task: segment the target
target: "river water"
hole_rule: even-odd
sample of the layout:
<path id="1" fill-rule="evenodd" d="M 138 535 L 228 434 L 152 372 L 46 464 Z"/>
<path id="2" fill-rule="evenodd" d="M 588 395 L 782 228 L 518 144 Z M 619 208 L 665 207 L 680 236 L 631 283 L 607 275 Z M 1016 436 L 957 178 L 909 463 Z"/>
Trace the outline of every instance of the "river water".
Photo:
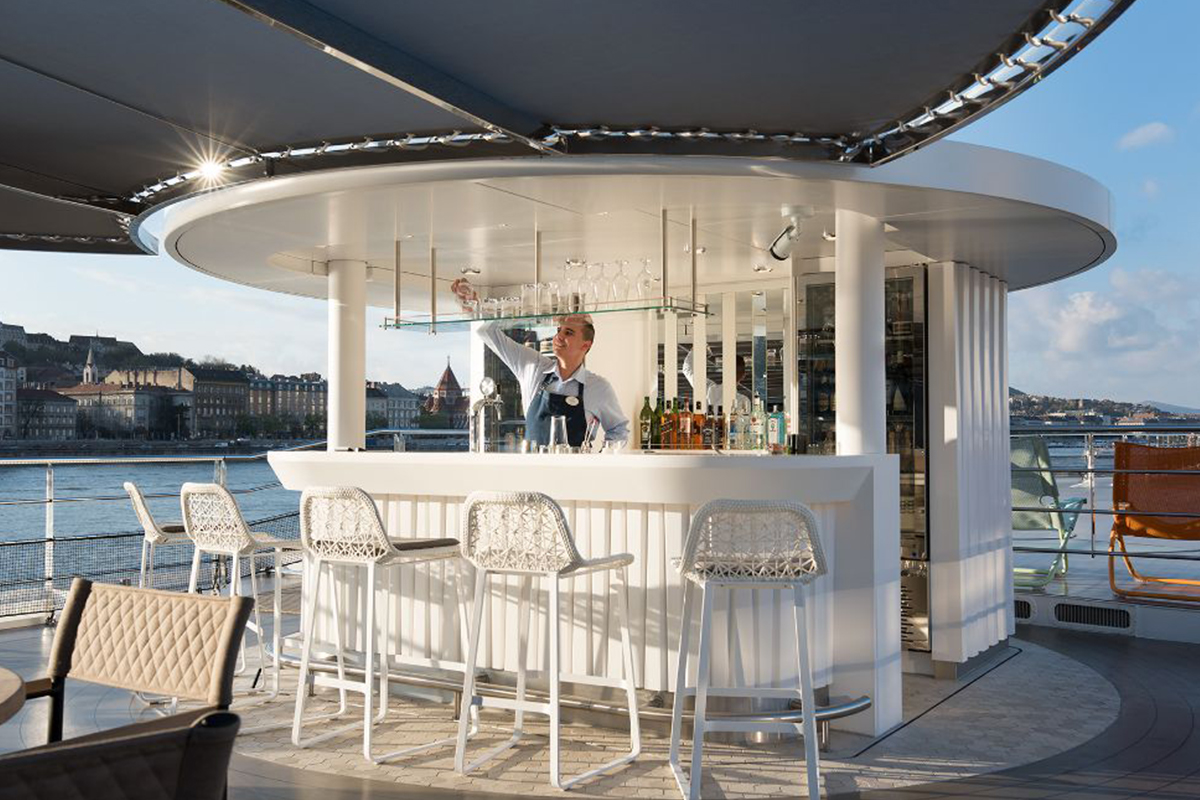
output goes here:
<path id="1" fill-rule="evenodd" d="M 55 465 L 54 470 L 55 497 L 59 499 L 77 497 L 111 497 L 116 499 L 91 502 L 55 502 L 54 507 L 54 528 L 57 536 L 141 531 L 140 526 L 122 486 L 125 481 L 133 481 L 146 494 L 178 494 L 184 482 L 212 482 L 215 478 L 213 461 L 197 461 L 181 464 Z M 46 469 L 40 467 L 0 467 L 0 541 L 40 538 L 45 534 L 45 505 L 2 505 L 8 501 L 45 499 Z M 299 493 L 276 487 L 235 496 L 245 517 L 250 520 L 298 511 Z M 250 489 L 276 483 L 278 479 L 265 461 L 228 463 L 226 485 L 232 491 Z M 147 500 L 158 522 L 178 522 L 181 517 L 178 497 Z"/>

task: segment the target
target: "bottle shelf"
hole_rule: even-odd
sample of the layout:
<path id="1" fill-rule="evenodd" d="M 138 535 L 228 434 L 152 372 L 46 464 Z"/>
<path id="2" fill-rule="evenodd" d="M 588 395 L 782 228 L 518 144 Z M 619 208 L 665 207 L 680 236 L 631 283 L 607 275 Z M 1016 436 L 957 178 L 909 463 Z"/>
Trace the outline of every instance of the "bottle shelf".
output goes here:
<path id="1" fill-rule="evenodd" d="M 593 316 L 634 312 L 651 312 L 689 316 L 708 316 L 708 305 L 685 298 L 669 297 L 656 297 L 641 300 L 623 301 L 586 304 L 581 310 L 538 313 L 523 313 L 482 317 L 461 313 L 439 314 L 434 317 L 428 314 L 415 314 L 398 317 L 385 317 L 382 327 L 386 329 L 429 328 L 463 329 L 476 322 L 523 323 L 534 326 L 553 326 L 556 319 L 569 314 L 585 313 Z"/>

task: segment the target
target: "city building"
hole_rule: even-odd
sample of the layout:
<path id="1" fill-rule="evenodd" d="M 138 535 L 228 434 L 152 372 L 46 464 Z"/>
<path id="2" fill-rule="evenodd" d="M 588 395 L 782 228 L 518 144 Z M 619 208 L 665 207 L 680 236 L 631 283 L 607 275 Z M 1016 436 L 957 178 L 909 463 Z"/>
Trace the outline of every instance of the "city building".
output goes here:
<path id="1" fill-rule="evenodd" d="M 16 396 L 18 384 L 18 369 L 16 360 L 0 350 L 0 438 L 11 438 L 16 436 L 17 409 Z"/>
<path id="2" fill-rule="evenodd" d="M 100 438 L 144 435 L 149 432 L 152 420 L 151 416 L 155 393 L 144 387 L 130 387 L 106 383 L 86 383 L 62 388 L 57 392 L 77 402 L 77 433 L 82 438 Z"/>
<path id="3" fill-rule="evenodd" d="M 27 336 L 23 326 L 12 324 L 0 323 L 0 349 L 10 341 L 23 346 L 27 344 Z"/>
<path id="4" fill-rule="evenodd" d="M 251 417 L 260 420 L 274 418 L 275 423 L 294 431 L 308 426 L 314 434 L 324 427 L 326 412 L 327 384 L 318 373 L 306 373 L 299 376 L 277 374 L 269 377 L 258 374 L 249 377 L 249 413 Z M 314 420 L 320 420 L 314 429 Z M 275 430 L 262 430 L 268 434 Z"/>
<path id="5" fill-rule="evenodd" d="M 70 335 L 67 342 L 68 346 L 81 349 L 85 346 L 101 355 L 110 350 L 119 349 L 141 354 L 141 350 L 132 342 L 117 339 L 110 336 L 88 335 Z"/>
<path id="6" fill-rule="evenodd" d="M 24 368 L 25 376 L 19 388 L 40 389 L 56 389 L 68 386 L 76 385 L 81 382 L 78 375 L 65 368 L 56 366 L 28 366 Z"/>
<path id="7" fill-rule="evenodd" d="M 108 373 L 104 380 L 106 384 L 130 387 L 155 387 L 192 393 L 189 416 L 193 420 L 189 427 L 193 435 L 203 437 L 229 437 L 237 434 L 237 418 L 250 415 L 250 380 L 241 370 L 213 367 L 191 366 L 153 367 L 129 370 L 115 370 Z M 180 400 L 177 407 L 184 403 Z"/>
<path id="8" fill-rule="evenodd" d="M 370 385 L 382 391 L 387 397 L 385 414 L 388 428 L 393 429 L 415 428 L 420 414 L 423 398 L 398 383 L 375 382 Z"/>
<path id="9" fill-rule="evenodd" d="M 17 397 L 17 438 L 44 440 L 67 440 L 76 438 L 77 422 L 76 418 L 78 401 L 73 398 L 52 390 L 31 388 L 19 388 L 16 393 Z"/>
<path id="10" fill-rule="evenodd" d="M 425 400 L 424 410 L 431 415 L 445 414 L 447 428 L 466 429 L 468 425 L 470 397 L 461 387 L 448 361 L 447 366 L 433 391 Z"/>
<path id="11" fill-rule="evenodd" d="M 369 383 L 366 388 L 365 409 L 368 429 L 386 427 L 388 398 L 385 392 Z"/>

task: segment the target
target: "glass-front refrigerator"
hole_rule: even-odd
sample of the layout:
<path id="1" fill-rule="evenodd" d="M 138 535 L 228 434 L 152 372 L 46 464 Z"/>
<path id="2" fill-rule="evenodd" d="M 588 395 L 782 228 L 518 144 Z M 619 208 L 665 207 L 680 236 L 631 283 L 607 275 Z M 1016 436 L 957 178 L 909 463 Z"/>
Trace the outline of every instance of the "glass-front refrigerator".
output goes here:
<path id="1" fill-rule="evenodd" d="M 927 428 L 926 375 L 926 281 L 924 266 L 888 268 L 885 285 L 885 394 L 888 452 L 900 456 L 901 602 L 902 641 L 908 651 L 930 652 L 926 434 Z M 796 429 L 808 454 L 832 454 L 836 452 L 836 386 L 834 341 L 835 325 L 833 273 L 811 273 L 798 276 L 796 289 L 798 414 Z"/>

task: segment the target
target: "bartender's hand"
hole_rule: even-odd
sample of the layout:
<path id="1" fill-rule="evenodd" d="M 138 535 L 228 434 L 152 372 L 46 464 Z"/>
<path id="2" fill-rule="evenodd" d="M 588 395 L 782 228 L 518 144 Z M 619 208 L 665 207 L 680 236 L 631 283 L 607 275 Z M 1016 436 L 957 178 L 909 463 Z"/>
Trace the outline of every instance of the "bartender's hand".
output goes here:
<path id="1" fill-rule="evenodd" d="M 476 308 L 473 304 L 478 301 L 478 294 L 466 278 L 460 278 L 453 280 L 450 288 L 453 294 L 459 299 L 460 305 L 464 313 L 470 314 L 475 312 Z"/>

